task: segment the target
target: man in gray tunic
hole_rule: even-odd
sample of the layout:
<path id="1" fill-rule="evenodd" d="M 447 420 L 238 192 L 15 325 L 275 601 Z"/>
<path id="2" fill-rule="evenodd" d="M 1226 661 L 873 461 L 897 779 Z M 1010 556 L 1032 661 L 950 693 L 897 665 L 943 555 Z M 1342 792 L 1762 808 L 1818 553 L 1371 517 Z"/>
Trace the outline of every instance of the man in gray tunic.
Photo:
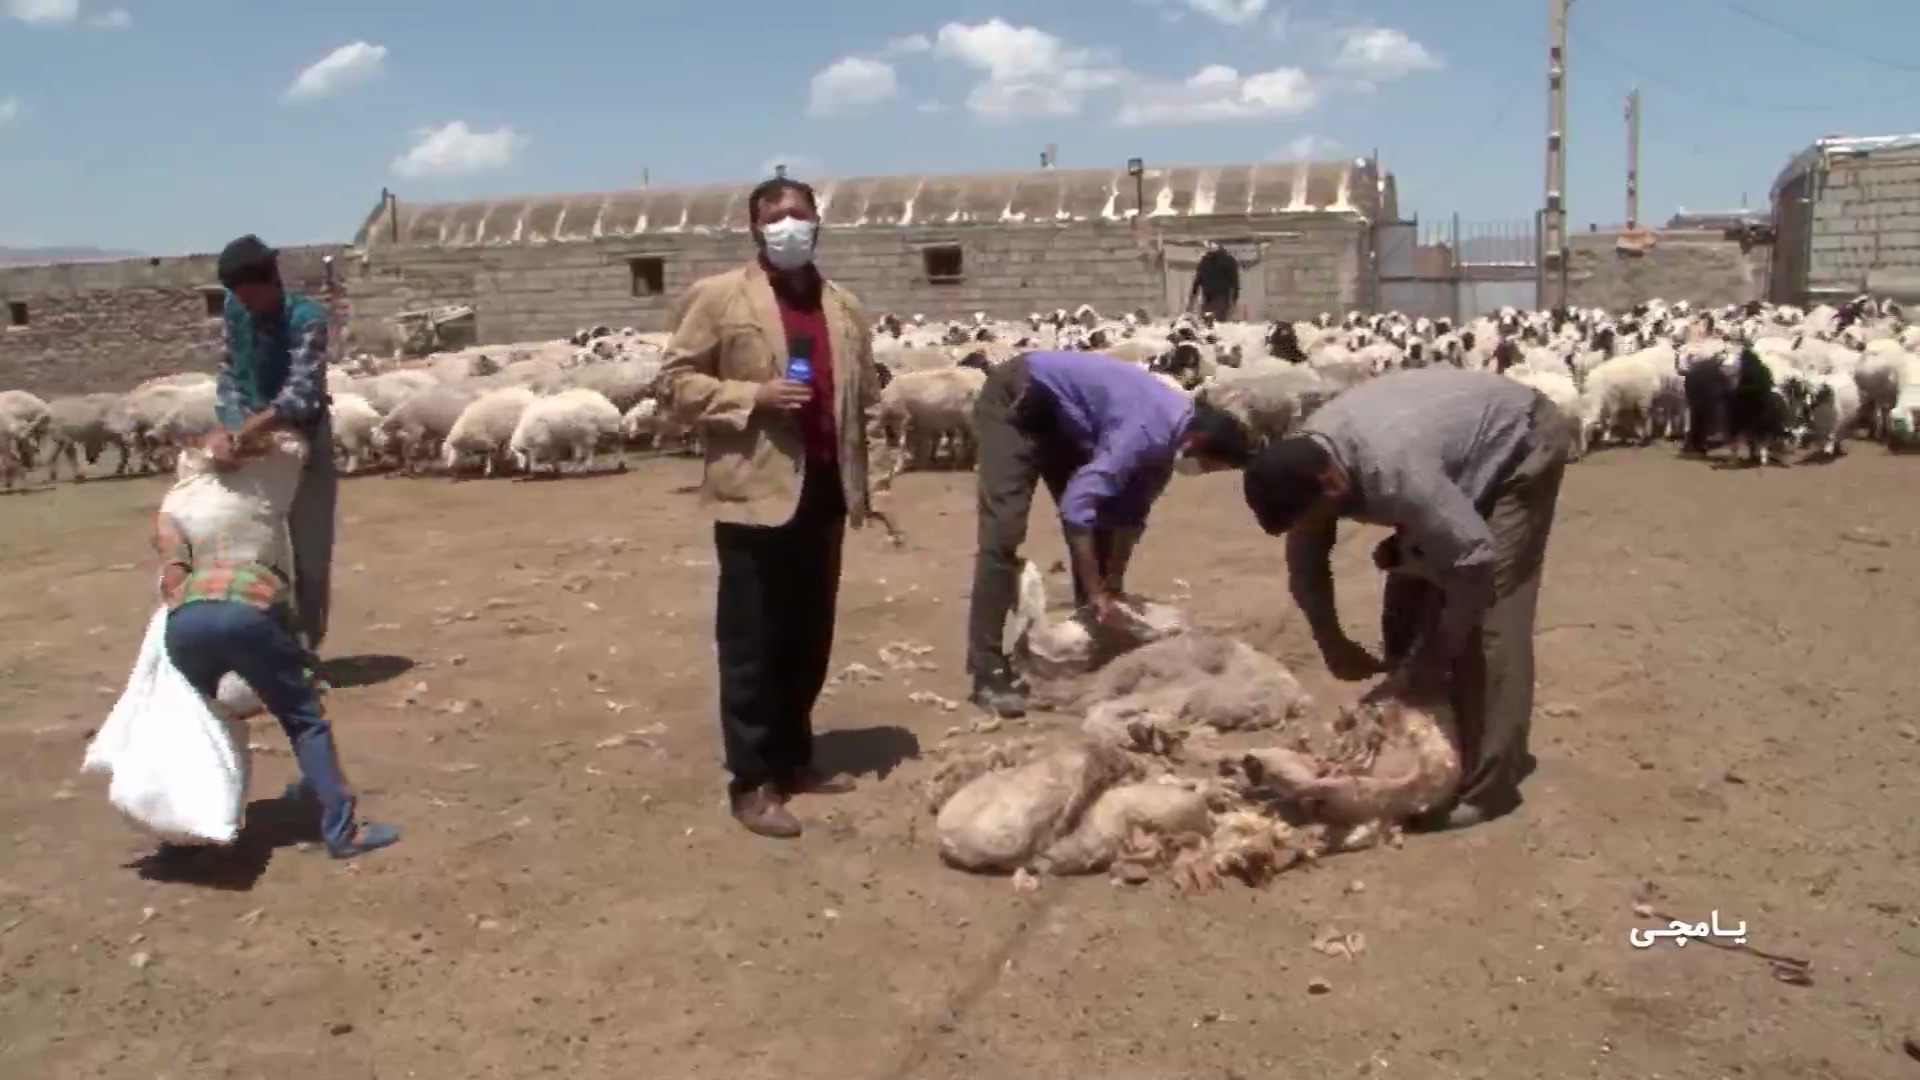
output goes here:
<path id="1" fill-rule="evenodd" d="M 1544 395 L 1498 374 L 1437 367 L 1389 374 L 1346 391 L 1316 412 L 1297 434 L 1270 445 L 1247 467 L 1244 493 L 1265 532 L 1286 536 L 1290 588 L 1332 673 L 1343 680 L 1361 680 L 1408 663 L 1417 685 L 1437 686 L 1449 679 L 1463 747 L 1464 777 L 1455 800 L 1410 824 L 1424 830 L 1465 827 L 1509 813 L 1520 803 L 1519 784 L 1533 761 L 1527 749 L 1534 690 L 1533 635 L 1544 557 L 1571 441 L 1570 423 Z M 1384 666 L 1346 635 L 1338 618 L 1329 559 L 1341 517 L 1397 530 L 1375 553 L 1375 564 L 1388 573 L 1382 622 Z"/>

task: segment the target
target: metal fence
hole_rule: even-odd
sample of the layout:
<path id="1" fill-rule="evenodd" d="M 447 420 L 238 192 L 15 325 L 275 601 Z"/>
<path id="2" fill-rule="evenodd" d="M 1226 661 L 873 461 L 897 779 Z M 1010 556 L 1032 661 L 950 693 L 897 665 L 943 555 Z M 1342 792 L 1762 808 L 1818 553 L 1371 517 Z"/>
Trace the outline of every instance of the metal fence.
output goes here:
<path id="1" fill-rule="evenodd" d="M 1432 318 L 1448 318 L 1460 323 L 1506 306 L 1535 308 L 1538 297 L 1538 235 L 1534 220 L 1462 223 L 1456 215 L 1446 221 L 1402 221 L 1375 225 L 1376 298 L 1379 309 Z"/>

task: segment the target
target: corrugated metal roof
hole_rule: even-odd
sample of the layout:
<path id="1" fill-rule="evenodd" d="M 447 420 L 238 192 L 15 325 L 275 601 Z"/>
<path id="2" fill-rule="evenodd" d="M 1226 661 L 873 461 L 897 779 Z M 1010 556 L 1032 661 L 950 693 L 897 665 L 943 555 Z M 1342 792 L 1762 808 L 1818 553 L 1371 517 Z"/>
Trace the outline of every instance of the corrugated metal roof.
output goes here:
<path id="1" fill-rule="evenodd" d="M 538 196 L 446 204 L 415 204 L 398 197 L 398 247 L 540 244 L 614 237 L 745 232 L 749 183 L 591 194 Z M 1046 224 L 1131 219 L 1136 213 L 1136 181 L 1124 170 L 1058 170 L 1050 169 L 1017 173 L 935 176 L 887 176 L 815 182 L 823 219 L 838 229 L 993 224 Z M 1339 212 L 1377 218 L 1383 186 L 1370 161 L 1356 161 L 1188 167 L 1149 169 L 1143 180 L 1147 218 L 1259 215 L 1296 212 Z M 383 206 L 375 206 L 354 238 L 358 248 L 395 246 L 394 227 Z"/>
<path id="2" fill-rule="evenodd" d="M 1771 189 L 1771 201 L 1777 200 L 1782 188 L 1817 163 L 1823 162 L 1834 156 L 1920 150 L 1920 133 L 1874 136 L 1832 136 L 1819 139 L 1810 147 L 1795 155 L 1777 177 Z"/>

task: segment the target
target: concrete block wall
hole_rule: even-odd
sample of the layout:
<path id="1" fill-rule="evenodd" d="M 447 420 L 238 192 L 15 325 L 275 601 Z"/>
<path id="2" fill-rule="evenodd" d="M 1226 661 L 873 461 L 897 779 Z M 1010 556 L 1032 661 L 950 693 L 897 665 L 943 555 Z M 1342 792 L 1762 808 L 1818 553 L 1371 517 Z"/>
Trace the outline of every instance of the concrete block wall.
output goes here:
<path id="1" fill-rule="evenodd" d="M 1688 232 L 1661 232 L 1657 243 L 1642 255 L 1621 254 L 1615 250 L 1616 234 L 1608 232 L 1573 234 L 1569 275 L 1569 302 L 1576 306 L 1620 310 L 1656 297 L 1670 301 L 1686 300 L 1698 306 L 1724 306 L 1766 298 L 1769 248 L 1758 247 L 1747 253 L 1716 231 Z"/>
<path id="2" fill-rule="evenodd" d="M 1920 151 L 1900 154 L 1875 155 L 1856 162 L 1833 160 L 1822 177 L 1816 177 L 1808 284 L 1814 289 L 1837 288 L 1848 293 L 1862 288 L 1870 271 L 1920 272 Z"/>
<path id="3" fill-rule="evenodd" d="M 355 342 L 386 341 L 385 321 L 400 311 L 449 304 L 474 304 L 482 343 L 555 338 L 593 324 L 667 330 L 673 304 L 694 280 L 739 266 L 752 256 L 745 235 L 648 237 L 532 246 L 387 249 L 346 274 Z M 820 263 L 833 278 L 856 293 L 874 315 L 889 312 L 940 319 L 980 312 L 1009 318 L 1087 303 L 1104 312 L 1164 308 L 1166 288 L 1157 252 L 1158 232 L 1103 222 L 1070 225 L 828 230 L 821 235 Z M 1292 215 L 1264 220 L 1188 220 L 1161 227 L 1168 238 L 1268 236 L 1264 256 L 1256 271 L 1265 275 L 1269 317 L 1304 318 L 1322 311 L 1343 312 L 1366 301 L 1369 229 L 1350 216 Z M 958 244 L 962 252 L 961 280 L 940 284 L 927 280 L 922 251 L 941 244 Z M 635 296 L 630 258 L 662 258 L 665 288 L 658 294 Z"/>
<path id="4" fill-rule="evenodd" d="M 128 389 L 147 378 L 184 371 L 212 370 L 219 360 L 222 334 L 221 319 L 209 313 L 209 293 L 217 289 L 213 255 L 0 268 L 0 390 L 19 389 L 45 396 Z M 282 270 L 291 287 L 318 295 L 322 280 L 322 257 L 345 250 L 335 246 L 283 250 Z M 26 325 L 9 325 L 14 304 L 25 305 Z"/>

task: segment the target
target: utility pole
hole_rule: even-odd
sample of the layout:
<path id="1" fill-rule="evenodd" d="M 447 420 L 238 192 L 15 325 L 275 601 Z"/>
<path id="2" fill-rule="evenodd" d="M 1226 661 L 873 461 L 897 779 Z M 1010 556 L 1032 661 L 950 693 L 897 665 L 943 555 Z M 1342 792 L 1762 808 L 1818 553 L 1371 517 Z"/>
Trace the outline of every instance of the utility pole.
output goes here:
<path id="1" fill-rule="evenodd" d="M 1540 219 L 1540 304 L 1547 309 L 1566 305 L 1568 261 L 1565 204 L 1565 141 L 1566 107 L 1565 71 L 1568 15 L 1572 0 L 1549 0 L 1548 129 L 1544 205 Z"/>
<path id="2" fill-rule="evenodd" d="M 1626 224 L 1628 229 L 1636 229 L 1638 225 L 1638 175 L 1640 120 L 1640 94 L 1635 86 L 1626 99 L 1627 142 L 1626 205 Z"/>

